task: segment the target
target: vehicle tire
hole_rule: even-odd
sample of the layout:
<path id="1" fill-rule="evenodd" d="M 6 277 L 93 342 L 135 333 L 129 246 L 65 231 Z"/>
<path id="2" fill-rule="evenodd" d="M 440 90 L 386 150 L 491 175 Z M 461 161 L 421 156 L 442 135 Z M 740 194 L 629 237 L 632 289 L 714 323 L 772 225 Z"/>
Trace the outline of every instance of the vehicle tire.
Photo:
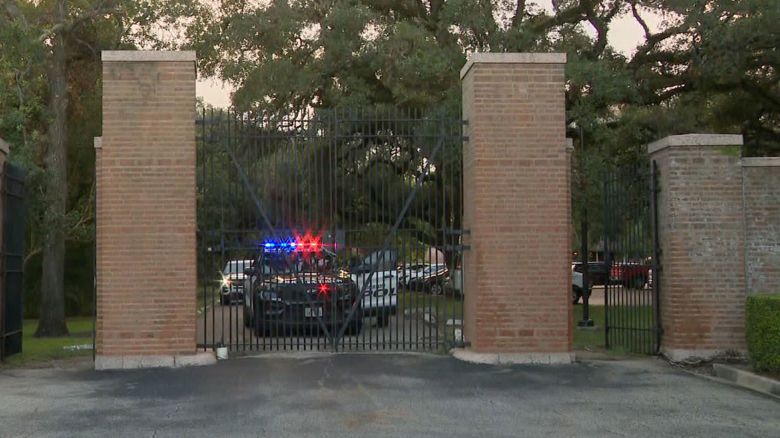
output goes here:
<path id="1" fill-rule="evenodd" d="M 377 315 L 377 324 L 376 322 L 377 327 L 384 328 L 388 326 L 389 324 L 389 317 L 386 313 L 382 313 Z"/>
<path id="2" fill-rule="evenodd" d="M 573 304 L 578 304 L 582 296 L 582 291 L 579 287 L 573 286 L 572 291 L 572 299 Z"/>
<path id="3" fill-rule="evenodd" d="M 441 295 L 443 292 L 443 288 L 442 284 L 441 284 L 437 282 L 433 283 L 428 286 L 428 290 L 431 294 L 432 295 Z"/>

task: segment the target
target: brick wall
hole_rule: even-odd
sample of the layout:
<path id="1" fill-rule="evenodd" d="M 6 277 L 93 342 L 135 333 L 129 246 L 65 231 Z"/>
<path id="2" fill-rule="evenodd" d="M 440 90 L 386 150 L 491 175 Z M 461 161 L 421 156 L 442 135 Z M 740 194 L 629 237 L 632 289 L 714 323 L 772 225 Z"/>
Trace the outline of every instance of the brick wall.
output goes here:
<path id="1" fill-rule="evenodd" d="M 746 158 L 742 160 L 746 235 L 745 248 L 747 293 L 780 293 L 780 158 Z"/>
<path id="2" fill-rule="evenodd" d="M 462 71 L 463 111 L 469 139 L 464 148 L 464 225 L 472 231 L 467 240 L 472 249 L 465 254 L 464 277 L 466 291 L 464 325 L 466 339 L 474 353 L 516 354 L 519 361 L 567 361 L 570 357 L 572 334 L 570 260 L 570 165 L 565 143 L 564 54 L 475 54 Z"/>
<path id="3" fill-rule="evenodd" d="M 744 233 L 745 227 L 742 203 L 742 178 L 739 151 L 742 136 L 722 135 L 685 135 L 668 137 L 647 147 L 653 160 L 657 162 L 660 174 L 660 191 L 658 196 L 659 228 L 662 253 L 661 289 L 662 351 L 674 360 L 693 356 L 708 357 L 729 350 L 744 351 L 744 306 L 745 296 L 744 255 Z"/>
<path id="4" fill-rule="evenodd" d="M 195 155 L 195 60 L 193 52 L 103 52 L 103 133 L 96 164 L 97 194 L 97 356 L 110 367 L 112 357 L 170 357 L 195 353 L 196 272 Z"/>

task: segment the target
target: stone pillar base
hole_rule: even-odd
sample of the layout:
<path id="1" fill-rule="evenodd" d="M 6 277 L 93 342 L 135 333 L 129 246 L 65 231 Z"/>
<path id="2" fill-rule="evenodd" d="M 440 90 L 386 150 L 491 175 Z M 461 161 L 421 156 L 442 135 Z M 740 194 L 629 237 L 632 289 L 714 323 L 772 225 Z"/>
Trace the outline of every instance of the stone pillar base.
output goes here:
<path id="1" fill-rule="evenodd" d="M 688 349 L 666 348 L 662 348 L 661 353 L 664 357 L 673 362 L 700 361 L 708 361 L 716 358 L 727 357 L 747 357 L 747 352 L 742 350 L 727 350 L 705 349 Z"/>
<path id="2" fill-rule="evenodd" d="M 216 358 L 214 352 L 201 352 L 191 355 L 151 355 L 139 356 L 135 355 L 117 356 L 96 355 L 95 360 L 95 370 L 126 369 L 157 368 L 176 368 L 190 366 L 195 366 L 212 365 L 216 363 Z"/>
<path id="3" fill-rule="evenodd" d="M 574 362 L 575 356 L 573 352 L 551 353 L 481 353 L 475 352 L 469 349 L 453 349 L 451 352 L 454 357 L 463 361 L 472 363 L 496 365 L 507 364 L 536 364 L 555 365 L 570 364 Z"/>

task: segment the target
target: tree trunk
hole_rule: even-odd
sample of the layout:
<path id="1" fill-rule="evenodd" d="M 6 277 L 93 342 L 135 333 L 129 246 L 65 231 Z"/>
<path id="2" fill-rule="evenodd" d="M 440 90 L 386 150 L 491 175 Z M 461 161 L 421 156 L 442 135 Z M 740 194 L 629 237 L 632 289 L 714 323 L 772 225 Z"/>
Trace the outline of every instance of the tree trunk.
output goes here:
<path id="1" fill-rule="evenodd" d="M 67 110 L 68 104 L 66 66 L 65 39 L 61 31 L 52 36 L 52 52 L 48 68 L 50 114 L 48 129 L 48 147 L 44 156 L 44 161 L 47 171 L 47 178 L 45 183 L 46 215 L 44 219 L 45 227 L 42 255 L 41 306 L 39 324 L 35 335 L 39 337 L 63 336 L 68 334 L 65 318 L 64 269 L 65 255 L 64 220 L 66 211 L 67 195 Z M 57 4 L 57 20 L 64 23 L 65 13 L 65 0 L 60 0 Z"/>

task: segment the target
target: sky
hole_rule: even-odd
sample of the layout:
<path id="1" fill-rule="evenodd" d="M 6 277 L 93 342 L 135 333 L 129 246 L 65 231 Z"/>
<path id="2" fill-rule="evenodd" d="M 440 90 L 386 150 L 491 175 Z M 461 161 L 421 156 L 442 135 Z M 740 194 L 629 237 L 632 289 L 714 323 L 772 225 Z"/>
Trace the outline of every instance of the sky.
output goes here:
<path id="1" fill-rule="evenodd" d="M 643 41 L 644 37 L 641 27 L 629 13 L 614 20 L 611 24 L 608 36 L 609 43 L 617 50 L 626 55 L 632 54 L 637 45 Z M 232 89 L 229 85 L 217 79 L 211 78 L 200 78 L 196 85 L 196 93 L 198 97 L 202 97 L 205 102 L 216 107 L 228 107 L 230 103 L 230 96 Z M 652 31 L 656 31 L 661 27 L 662 17 L 648 13 L 642 13 L 643 17 Z M 552 11 L 551 0 L 537 0 L 538 5 Z"/>

